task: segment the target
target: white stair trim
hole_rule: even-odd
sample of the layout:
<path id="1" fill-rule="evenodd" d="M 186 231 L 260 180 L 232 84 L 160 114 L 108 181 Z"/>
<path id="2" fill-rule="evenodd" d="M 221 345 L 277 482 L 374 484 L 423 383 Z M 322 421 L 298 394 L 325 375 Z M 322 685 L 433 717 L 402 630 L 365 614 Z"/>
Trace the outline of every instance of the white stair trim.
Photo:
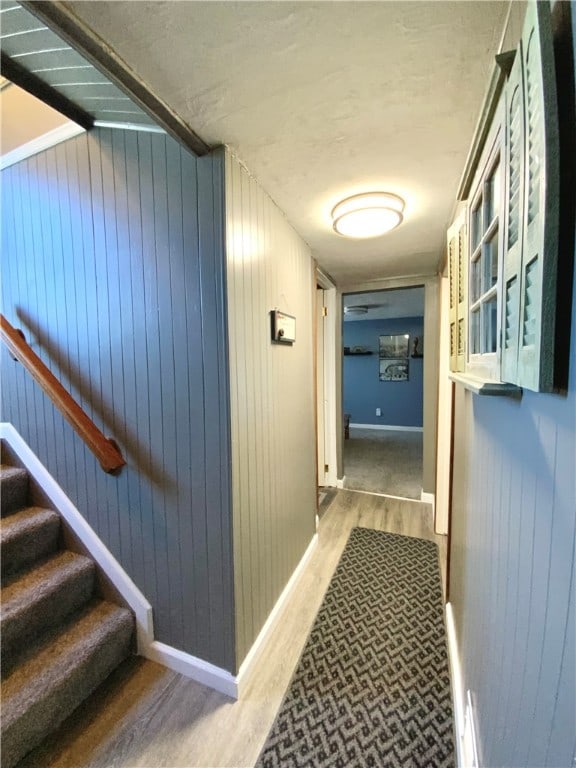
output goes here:
<path id="1" fill-rule="evenodd" d="M 136 623 L 138 653 L 145 656 L 147 648 L 154 642 L 152 607 L 140 590 L 124 570 L 106 546 L 93 530 L 73 503 L 11 423 L 0 423 L 0 437 L 6 441 L 35 481 L 49 499 L 54 510 L 60 514 L 68 526 L 74 533 L 135 615 Z"/>
<path id="2" fill-rule="evenodd" d="M 21 161 L 85 132 L 85 129 L 74 122 L 70 121 L 14 149 L 0 157 L 0 169 L 2 170 Z"/>
<path id="3" fill-rule="evenodd" d="M 153 641 L 141 653 L 144 657 L 222 693 L 234 699 L 238 699 L 239 694 L 237 678 L 229 672 L 206 661 L 168 645 L 158 641 Z"/>

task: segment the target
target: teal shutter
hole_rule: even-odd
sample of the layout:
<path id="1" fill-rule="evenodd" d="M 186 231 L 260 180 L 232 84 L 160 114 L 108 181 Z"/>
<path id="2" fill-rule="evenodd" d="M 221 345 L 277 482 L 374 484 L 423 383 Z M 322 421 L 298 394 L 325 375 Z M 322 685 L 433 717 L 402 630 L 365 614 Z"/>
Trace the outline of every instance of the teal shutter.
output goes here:
<path id="1" fill-rule="evenodd" d="M 524 232 L 520 310 L 518 367 L 518 384 L 534 391 L 551 391 L 554 383 L 554 345 L 556 312 L 555 308 L 558 244 L 559 174 L 559 145 L 554 57 L 549 2 L 531 2 L 528 6 L 522 40 L 525 104 Z"/>
<path id="2" fill-rule="evenodd" d="M 505 231 L 503 269 L 502 333 L 501 342 L 501 381 L 516 383 L 518 375 L 518 356 L 520 313 L 520 290 L 522 267 L 524 180 L 524 99 L 521 55 L 517 53 L 506 88 L 506 192 L 505 196 L 506 204 L 503 214 L 505 218 Z"/>
<path id="3" fill-rule="evenodd" d="M 468 289 L 468 256 L 466 226 L 467 210 L 463 210 L 450 227 L 447 236 L 450 293 L 449 298 L 450 350 L 450 371 L 465 371 L 466 359 Z"/>
<path id="4" fill-rule="evenodd" d="M 549 2 L 532 2 L 528 3 L 522 38 L 507 88 L 508 100 L 507 130 L 508 144 L 508 204 L 506 245 L 504 261 L 504 282 L 502 358 L 502 380 L 536 391 L 551 391 L 554 383 L 554 342 L 556 317 L 555 308 L 558 242 L 559 174 L 559 143 L 554 59 Z M 522 119 L 519 120 L 518 105 L 522 101 Z M 524 146 L 519 160 L 518 146 Z"/>

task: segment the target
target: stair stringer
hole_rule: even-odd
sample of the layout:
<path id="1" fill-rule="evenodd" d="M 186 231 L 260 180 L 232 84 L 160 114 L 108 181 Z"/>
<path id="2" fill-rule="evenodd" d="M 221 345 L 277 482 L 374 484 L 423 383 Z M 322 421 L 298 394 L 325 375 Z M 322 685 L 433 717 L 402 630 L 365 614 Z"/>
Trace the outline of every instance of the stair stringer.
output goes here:
<path id="1" fill-rule="evenodd" d="M 70 499 L 17 431 L 12 424 L 0 421 L 0 439 L 4 440 L 40 490 L 46 496 L 53 510 L 59 513 L 65 525 L 81 546 L 97 565 L 104 578 L 125 604 L 134 613 L 136 624 L 137 653 L 146 657 L 150 657 L 150 649 L 154 642 L 154 636 L 152 606 L 106 546 L 96 534 Z"/>

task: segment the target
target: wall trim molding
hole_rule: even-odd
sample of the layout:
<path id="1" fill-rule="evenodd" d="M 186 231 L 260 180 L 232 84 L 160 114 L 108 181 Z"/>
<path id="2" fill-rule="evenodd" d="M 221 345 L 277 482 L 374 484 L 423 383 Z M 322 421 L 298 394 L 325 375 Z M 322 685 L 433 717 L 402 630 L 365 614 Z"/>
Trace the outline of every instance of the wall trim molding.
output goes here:
<path id="1" fill-rule="evenodd" d="M 435 516 L 435 494 L 433 493 L 425 492 L 422 488 L 421 492 L 421 496 L 420 500 L 424 503 L 428 503 L 432 505 L 433 520 Z"/>
<path id="2" fill-rule="evenodd" d="M 256 668 L 259 659 L 269 636 L 281 617 L 282 612 L 303 570 L 307 564 L 318 542 L 318 534 L 315 533 L 303 555 L 275 604 L 271 612 L 244 660 L 240 666 L 238 674 L 235 679 L 237 684 L 237 697 L 241 696 Z"/>
<path id="3" fill-rule="evenodd" d="M 398 496 L 385 493 L 376 492 L 360 490 L 356 489 L 346 488 L 346 490 L 350 493 L 369 495 L 386 498 L 395 499 L 403 501 L 407 501 L 415 503 L 430 503 L 424 500 L 424 502 L 420 499 Z"/>
<path id="4" fill-rule="evenodd" d="M 158 641 L 154 641 L 141 651 L 141 655 L 185 676 L 209 687 L 234 699 L 238 699 L 239 691 L 238 679 L 228 671 L 199 658 Z"/>
<path id="5" fill-rule="evenodd" d="M 152 606 L 99 537 L 97 535 L 73 503 L 25 441 L 12 424 L 2 422 L 0 426 L 0 437 L 8 443 L 38 485 L 48 498 L 54 509 L 61 515 L 65 522 L 89 553 L 135 615 L 136 623 L 138 653 L 146 656 L 146 650 L 153 642 L 154 637 L 152 611 Z"/>
<path id="6" fill-rule="evenodd" d="M 454 727 L 456 747 L 457 768 L 468 768 L 464 760 L 463 748 L 464 740 L 465 704 L 460 659 L 458 648 L 452 605 L 449 601 L 445 606 L 445 613 L 448 651 L 452 692 L 454 719 Z"/>
<path id="7" fill-rule="evenodd" d="M 350 428 L 354 428 L 376 430 L 397 431 L 418 432 L 423 433 L 423 427 L 413 426 L 382 425 L 370 424 L 350 423 Z"/>
<path id="8" fill-rule="evenodd" d="M 346 475 L 342 475 L 344 476 L 341 478 L 337 478 L 336 483 L 336 487 L 339 489 L 345 489 Z"/>
<path id="9" fill-rule="evenodd" d="M 80 134 L 86 132 L 82 126 L 70 121 L 26 143 L 5 154 L 0 157 L 0 170 L 4 169 Z"/>
<path id="10" fill-rule="evenodd" d="M 326 403 L 325 442 L 326 461 L 329 467 L 324 477 L 325 486 L 337 487 L 337 405 L 336 378 L 334 374 L 336 367 L 336 352 L 337 290 L 333 280 L 316 265 L 316 280 L 325 292 L 325 305 L 327 312 L 324 328 L 324 386 Z"/>

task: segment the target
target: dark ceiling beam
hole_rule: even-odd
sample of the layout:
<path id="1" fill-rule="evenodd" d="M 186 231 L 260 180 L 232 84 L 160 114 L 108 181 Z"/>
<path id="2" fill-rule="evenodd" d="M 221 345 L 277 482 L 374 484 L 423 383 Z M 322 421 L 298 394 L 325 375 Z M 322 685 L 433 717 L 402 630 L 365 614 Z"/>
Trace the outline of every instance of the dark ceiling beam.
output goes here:
<path id="1" fill-rule="evenodd" d="M 1 74 L 11 82 L 28 92 L 82 127 L 88 131 L 93 126 L 94 118 L 81 108 L 25 68 L 18 62 L 2 51 L 0 60 Z"/>
<path id="2" fill-rule="evenodd" d="M 151 92 L 148 87 L 111 47 L 70 10 L 64 3 L 53 0 L 44 0 L 40 3 L 33 0 L 19 0 L 20 4 L 62 38 L 124 92 L 164 130 L 199 156 L 206 154 L 211 150 L 210 146 L 200 138 L 180 116 L 175 112 L 159 97 Z"/>

